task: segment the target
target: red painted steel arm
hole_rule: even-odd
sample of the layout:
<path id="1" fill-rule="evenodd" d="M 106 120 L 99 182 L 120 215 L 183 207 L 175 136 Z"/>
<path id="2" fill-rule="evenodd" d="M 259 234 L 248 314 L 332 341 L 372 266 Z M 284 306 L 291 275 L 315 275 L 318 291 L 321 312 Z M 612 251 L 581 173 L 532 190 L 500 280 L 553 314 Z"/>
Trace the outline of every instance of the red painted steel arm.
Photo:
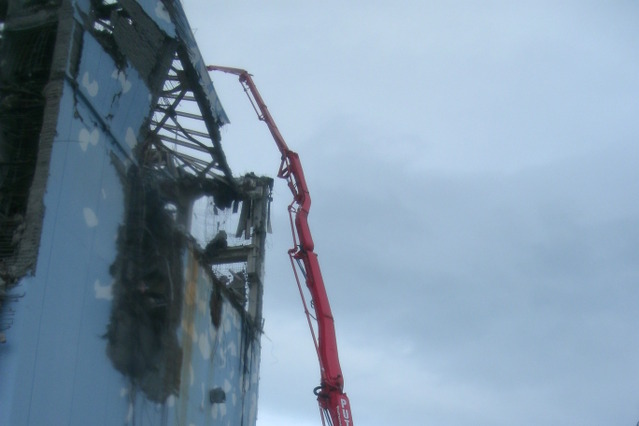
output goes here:
<path id="1" fill-rule="evenodd" d="M 316 315 L 318 335 L 316 345 L 319 359 L 321 375 L 321 383 L 315 392 L 324 418 L 333 426 L 353 426 L 349 399 L 343 391 L 343 377 L 338 355 L 334 321 L 319 264 L 307 218 L 309 213 L 311 201 L 302 166 L 298 154 L 289 149 L 267 108 L 249 73 L 243 69 L 217 66 L 207 66 L 208 71 L 215 70 L 237 75 L 260 119 L 266 123 L 282 156 L 278 177 L 286 179 L 294 198 L 289 210 L 294 216 L 294 234 L 295 246 L 289 251 L 292 261 L 296 278 L 298 278 L 293 259 L 303 264 L 302 272 L 305 277 L 306 285 L 311 295 Z"/>

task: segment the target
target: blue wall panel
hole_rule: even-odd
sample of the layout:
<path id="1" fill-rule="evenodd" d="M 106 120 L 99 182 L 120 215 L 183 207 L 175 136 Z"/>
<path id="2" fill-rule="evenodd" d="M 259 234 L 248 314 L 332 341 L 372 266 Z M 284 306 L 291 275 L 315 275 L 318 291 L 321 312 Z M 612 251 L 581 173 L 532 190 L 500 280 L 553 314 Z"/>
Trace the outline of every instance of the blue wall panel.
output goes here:
<path id="1" fill-rule="evenodd" d="M 131 151 L 137 142 L 140 129 L 151 112 L 151 93 L 134 69 L 127 63 L 121 70 L 93 37 L 85 31 L 77 78 L 67 75 L 61 100 L 44 201 L 45 211 L 35 277 L 25 277 L 12 291 L 12 295 L 24 295 L 8 307 L 14 310 L 12 327 L 6 331 L 7 343 L 0 347 L 0 425 L 24 426 L 59 425 L 79 426 L 94 425 L 255 425 L 257 409 L 257 390 L 260 352 L 259 335 L 247 340 L 243 338 L 248 329 L 241 312 L 225 298 L 222 307 L 222 320 L 219 328 L 212 326 L 209 305 L 212 283 L 188 251 L 184 254 L 185 276 L 183 316 L 178 336 L 183 352 L 180 393 L 161 404 L 151 402 L 114 368 L 106 353 L 105 333 L 109 322 L 112 302 L 110 266 L 117 256 L 116 235 L 124 215 L 124 192 L 121 179 L 112 160 L 113 155 L 126 166 L 134 162 Z M 176 2 L 179 18 L 178 30 L 190 45 L 190 55 L 210 98 L 210 107 L 221 122 L 227 120 L 207 74 L 180 5 Z M 167 34 L 174 35 L 176 30 L 172 23 L 166 21 L 159 0 L 141 0 L 140 4 Z M 226 403 L 210 404 L 208 390 L 220 386 L 226 393 Z M 89 1 L 73 2 L 84 13 L 89 12 Z"/>
<path id="2" fill-rule="evenodd" d="M 10 414 L 8 425 L 48 425 L 54 418 L 56 424 L 85 424 L 95 421 L 95 411 L 105 411 L 103 395 L 109 388 L 117 394 L 123 380 L 115 373 L 106 356 L 104 334 L 110 311 L 109 286 L 111 280 L 108 269 L 115 256 L 115 237 L 123 212 L 123 196 L 120 182 L 109 156 L 113 145 L 107 134 L 100 133 L 96 143 L 84 144 L 78 135 L 84 127 L 81 117 L 72 118 L 74 107 L 72 88 L 69 84 L 61 102 L 60 124 L 52 154 L 50 177 L 45 198 L 45 213 L 41 245 L 35 277 L 27 279 L 14 290 L 26 294 L 16 305 L 16 322 L 7 335 L 19 356 L 2 360 L 1 369 L 15 367 L 18 376 L 14 383 L 15 399 L 10 410 L 1 412 Z M 125 408 L 109 407 L 111 413 L 123 412 Z"/>
<path id="3" fill-rule="evenodd" d="M 211 284 L 206 275 L 197 265 L 193 259 L 189 257 L 187 267 L 183 318 L 180 336 L 184 355 L 181 387 L 177 410 L 178 421 L 187 419 L 199 425 L 254 425 L 256 420 L 257 386 L 259 370 L 258 365 L 250 361 L 260 356 L 259 336 L 244 339 L 251 331 L 244 322 L 243 315 L 226 300 L 222 308 L 221 323 L 219 329 L 212 325 L 208 303 L 211 292 Z M 222 404 L 211 404 L 208 399 L 208 391 L 214 388 L 220 388 L 226 393 L 226 402 Z M 254 368 L 246 368 L 250 365 Z"/>
<path id="4" fill-rule="evenodd" d="M 77 82 L 80 95 L 84 98 L 86 108 L 91 109 L 92 118 L 85 120 L 83 133 L 77 135 L 83 147 L 96 144 L 96 129 L 102 127 L 106 132 L 111 134 L 121 149 L 130 156 L 132 148 L 137 144 L 138 133 L 145 119 L 151 111 L 151 93 L 139 76 L 138 72 L 128 64 L 122 69 L 118 68 L 111 57 L 91 34 L 85 32 L 83 42 L 83 49 L 77 76 Z M 86 118 L 88 112 L 82 112 Z"/>

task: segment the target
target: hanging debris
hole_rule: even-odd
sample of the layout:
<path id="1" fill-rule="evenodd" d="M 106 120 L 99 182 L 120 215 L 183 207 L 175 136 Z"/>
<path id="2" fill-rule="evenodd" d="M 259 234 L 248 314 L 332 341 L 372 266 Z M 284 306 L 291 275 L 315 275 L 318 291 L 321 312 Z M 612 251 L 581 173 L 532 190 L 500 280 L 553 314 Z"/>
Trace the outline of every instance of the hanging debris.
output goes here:
<path id="1" fill-rule="evenodd" d="M 114 280 L 113 288 L 114 296 L 110 321 L 106 335 L 108 342 L 107 352 L 116 369 L 128 377 L 145 392 L 149 399 L 160 402 L 178 390 L 182 355 L 176 332 L 179 325 L 182 302 L 183 273 L 182 258 L 185 241 L 183 233 L 179 232 L 174 219 L 166 208 L 170 201 L 161 193 L 155 180 L 132 165 L 128 173 L 127 182 L 125 224 L 121 226 L 118 237 L 118 255 L 110 270 Z"/>
<path id="2" fill-rule="evenodd" d="M 2 26 L 0 41 L 0 94 L 0 308 L 6 290 L 35 268 L 41 221 L 43 211 L 34 202 L 29 210 L 29 198 L 38 199 L 42 193 L 31 194 L 35 173 L 46 102 L 44 90 L 48 82 L 56 34 L 56 26 L 48 22 L 29 23 L 25 21 Z M 29 238 L 23 238 L 25 231 L 29 231 Z M 3 19 L 7 4 L 3 8 Z"/>
<path id="3" fill-rule="evenodd" d="M 272 179 L 250 176 L 238 180 L 234 201 L 241 201 L 243 205 L 238 235 L 252 239 L 250 244 L 230 246 L 226 231 L 220 230 L 204 249 L 197 247 L 191 236 L 185 233 L 184 222 L 194 200 L 204 195 L 219 199 L 222 192 L 226 198 L 232 191 L 204 182 L 198 182 L 191 177 L 164 177 L 152 168 L 130 166 L 124 180 L 126 208 L 124 222 L 120 228 L 117 241 L 118 255 L 110 270 L 114 279 L 112 311 L 105 336 L 108 342 L 107 353 L 115 368 L 127 377 L 153 401 L 162 402 L 179 390 L 182 353 L 177 335 L 183 303 L 184 283 L 183 257 L 186 248 L 194 251 L 203 265 L 210 265 L 208 270 L 212 284 L 209 306 L 212 323 L 216 328 L 220 326 L 223 302 L 225 298 L 247 313 L 255 330 L 261 328 L 261 282 L 264 236 L 268 221 L 267 215 Z M 241 270 L 228 269 L 213 271 L 212 265 L 241 264 Z M 229 207 L 235 203 L 224 203 Z"/>

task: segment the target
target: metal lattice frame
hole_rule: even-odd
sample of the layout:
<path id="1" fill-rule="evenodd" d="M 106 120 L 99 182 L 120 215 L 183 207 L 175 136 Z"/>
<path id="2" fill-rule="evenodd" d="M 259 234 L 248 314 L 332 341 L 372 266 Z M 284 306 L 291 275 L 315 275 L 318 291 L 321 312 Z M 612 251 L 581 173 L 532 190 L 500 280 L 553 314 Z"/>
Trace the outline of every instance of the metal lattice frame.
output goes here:
<path id="1" fill-rule="evenodd" d="M 217 158 L 216 149 L 213 144 L 213 140 L 207 132 L 199 129 L 207 129 L 191 85 L 183 68 L 180 59 L 176 56 L 170 69 L 154 111 L 150 127 L 150 131 L 144 151 L 144 161 L 145 165 L 158 168 L 168 167 L 169 169 L 192 174 L 199 178 L 220 179 L 225 181 L 228 171 L 224 163 Z"/>

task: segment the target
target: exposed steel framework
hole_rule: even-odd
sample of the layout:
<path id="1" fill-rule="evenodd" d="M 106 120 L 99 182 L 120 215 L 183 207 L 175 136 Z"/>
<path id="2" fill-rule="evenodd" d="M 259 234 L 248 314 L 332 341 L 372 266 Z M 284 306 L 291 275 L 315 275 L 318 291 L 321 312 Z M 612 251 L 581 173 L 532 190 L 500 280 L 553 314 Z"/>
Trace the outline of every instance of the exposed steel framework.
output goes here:
<path id="1" fill-rule="evenodd" d="M 325 287 L 307 218 L 311 203 L 311 199 L 301 163 L 298 154 L 289 148 L 276 125 L 251 76 L 246 70 L 219 66 L 207 66 L 208 71 L 220 71 L 237 75 L 260 120 L 266 123 L 282 156 L 278 177 L 286 180 L 293 195 L 293 200 L 288 209 L 290 217 L 294 246 L 288 252 L 318 356 L 320 366 L 321 380 L 320 384 L 315 390 L 319 405 L 323 424 L 333 426 L 353 426 L 349 399 L 343 390 L 344 381 L 339 361 L 333 317 Z M 299 272 L 303 275 L 307 287 L 311 295 L 317 323 L 317 334 L 312 324 L 312 320 L 300 281 Z"/>

